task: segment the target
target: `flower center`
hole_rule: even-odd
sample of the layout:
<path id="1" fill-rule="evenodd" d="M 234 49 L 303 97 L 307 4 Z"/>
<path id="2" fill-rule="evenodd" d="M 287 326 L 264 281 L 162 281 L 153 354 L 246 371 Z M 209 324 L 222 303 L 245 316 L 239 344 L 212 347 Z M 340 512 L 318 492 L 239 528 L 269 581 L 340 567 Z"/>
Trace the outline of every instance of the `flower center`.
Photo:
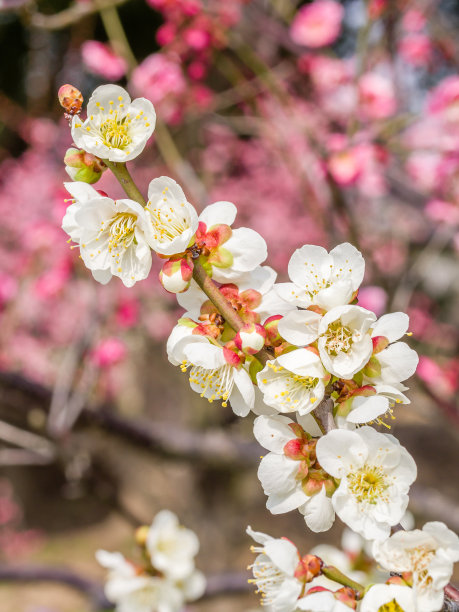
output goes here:
<path id="1" fill-rule="evenodd" d="M 359 332 L 353 331 L 348 327 L 343 325 L 340 320 L 338 320 L 330 324 L 324 335 L 326 339 L 325 346 L 328 353 L 333 356 L 337 356 L 341 351 L 346 353 L 351 350 L 353 342 L 358 339 L 360 335 Z"/>
<path id="2" fill-rule="evenodd" d="M 104 120 L 100 126 L 100 132 L 105 145 L 111 148 L 115 148 L 124 150 L 133 141 L 129 135 L 129 128 L 128 123 L 125 118 L 119 119 L 118 117 L 114 118 L 111 117 Z"/>
<path id="3" fill-rule="evenodd" d="M 365 464 L 362 468 L 347 476 L 349 489 L 359 503 L 364 502 L 375 504 L 378 498 L 387 501 L 382 495 L 387 490 L 388 486 L 387 478 L 384 470 L 380 467 Z"/>
<path id="4" fill-rule="evenodd" d="M 150 215 L 152 225 L 155 233 L 154 236 L 155 240 L 164 241 L 171 241 L 189 228 L 188 220 L 182 211 L 170 206 L 165 205 L 161 206 L 151 207 L 151 202 L 149 201 L 146 208 Z M 163 191 L 164 201 L 166 201 L 167 188 Z M 179 207 L 183 207 L 186 205 L 182 202 Z"/>
<path id="5" fill-rule="evenodd" d="M 117 213 L 111 220 L 109 224 L 109 242 L 108 244 L 109 252 L 114 251 L 118 251 L 123 248 L 125 250 L 131 245 L 134 240 L 135 236 L 134 234 L 137 221 L 136 215 L 129 213 Z"/>
<path id="6" fill-rule="evenodd" d="M 267 362 L 267 366 L 276 374 L 272 380 L 265 379 L 261 382 L 268 385 L 270 381 L 282 385 L 282 390 L 277 394 L 273 397 L 278 400 L 280 405 L 291 409 L 301 401 L 308 398 L 311 394 L 311 391 L 319 384 L 319 379 L 308 376 L 297 375 L 282 366 Z M 313 403 L 316 401 L 317 397 L 310 397 L 310 402 Z"/>
<path id="7" fill-rule="evenodd" d="M 233 366 L 226 364 L 225 365 L 211 370 L 198 366 L 192 366 L 189 378 L 190 384 L 198 386 L 202 390 L 200 395 L 207 398 L 210 404 L 215 400 L 222 400 L 222 406 L 226 408 L 228 398 L 230 397 L 234 384 Z M 184 373 L 190 364 L 185 360 L 181 363 L 181 369 Z"/>
<path id="8" fill-rule="evenodd" d="M 425 545 L 408 550 L 412 566 L 412 570 L 415 577 L 416 582 L 419 587 L 426 588 L 430 586 L 432 579 L 428 571 L 430 562 L 435 555 L 435 551 Z"/>
<path id="9" fill-rule="evenodd" d="M 377 612 L 404 612 L 404 609 L 397 603 L 395 599 L 393 599 L 393 600 L 385 604 L 384 604 L 378 608 Z"/>

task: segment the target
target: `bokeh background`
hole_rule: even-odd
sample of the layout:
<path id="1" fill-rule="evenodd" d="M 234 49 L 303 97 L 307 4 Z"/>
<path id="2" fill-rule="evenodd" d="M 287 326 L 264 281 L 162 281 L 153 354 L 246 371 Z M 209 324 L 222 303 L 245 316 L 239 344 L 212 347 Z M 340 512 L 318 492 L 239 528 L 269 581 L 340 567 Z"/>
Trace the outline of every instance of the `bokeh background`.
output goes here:
<path id="1" fill-rule="evenodd" d="M 298 512 L 272 518 L 264 507 L 265 499 L 255 473 L 260 453 L 251 433 L 252 417 L 237 421 L 230 409 L 209 404 L 190 391 L 186 377 L 166 361 L 165 342 L 181 311 L 157 281 L 158 261 L 149 278 L 128 290 L 115 278 L 106 286 L 96 285 L 60 227 L 66 205 L 64 154 L 72 139 L 56 94 L 62 83 L 73 83 L 87 98 L 97 85 L 113 81 L 154 102 L 159 118 L 155 134 L 143 155 L 130 165 L 133 176 L 144 191 L 152 178 L 165 174 L 178 181 L 198 210 L 215 200 L 231 200 L 238 206 L 238 223 L 255 229 L 268 241 L 269 261 L 283 281 L 292 250 L 308 242 L 329 248 L 348 240 L 362 251 L 368 264 L 358 303 L 380 314 L 403 309 L 411 315 L 411 343 L 421 356 L 417 374 L 410 382 L 411 405 L 401 406 L 387 423 L 415 458 L 420 472 L 409 505 L 417 524 L 438 519 L 458 531 L 457 501 L 458 378 L 459 124 L 459 11 L 454 1 L 361 0 L 300 2 L 292 0 L 77 0 L 0 0 L 0 524 L 0 596 L 2 612 L 83 612 L 102 609 L 101 590 L 104 573 L 93 558 L 97 547 L 132 554 L 134 526 L 148 524 L 159 509 L 169 508 L 198 533 L 202 544 L 197 566 L 213 577 L 214 597 L 190 606 L 190 610 L 223 612 L 256 608 L 258 599 L 244 587 L 250 556 L 245 526 L 291 537 L 305 552 L 323 540 L 339 545 L 340 525 L 324 535 L 310 534 Z M 108 171 L 96 186 L 114 197 L 123 195 Z"/>

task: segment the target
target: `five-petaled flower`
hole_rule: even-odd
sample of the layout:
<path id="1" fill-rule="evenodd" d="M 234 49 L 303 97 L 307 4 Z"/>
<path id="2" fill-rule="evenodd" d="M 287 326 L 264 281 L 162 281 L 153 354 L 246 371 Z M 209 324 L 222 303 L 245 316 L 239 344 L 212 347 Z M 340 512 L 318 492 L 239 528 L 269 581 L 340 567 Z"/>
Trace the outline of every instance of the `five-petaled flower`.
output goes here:
<path id="1" fill-rule="evenodd" d="M 134 159 L 142 152 L 155 127 L 156 115 L 153 105 L 150 101 L 144 98 L 139 98 L 132 101 L 129 95 L 122 87 L 110 84 L 101 86 L 95 89 L 87 105 L 87 118 L 83 121 L 79 116 L 75 116 L 72 121 L 72 136 L 75 143 L 78 147 L 104 160 L 108 160 L 112 162 L 124 162 Z"/>

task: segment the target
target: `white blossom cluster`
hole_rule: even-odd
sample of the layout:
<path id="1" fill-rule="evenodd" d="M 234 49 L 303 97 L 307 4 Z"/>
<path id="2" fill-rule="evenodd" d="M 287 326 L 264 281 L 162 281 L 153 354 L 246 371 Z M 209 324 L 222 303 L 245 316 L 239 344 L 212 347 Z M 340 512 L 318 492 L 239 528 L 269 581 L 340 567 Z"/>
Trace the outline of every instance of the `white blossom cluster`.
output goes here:
<path id="1" fill-rule="evenodd" d="M 168 510 L 163 510 L 156 515 L 150 527 L 139 529 L 144 559 L 137 564 L 128 560 L 119 552 L 111 553 L 104 550 L 97 550 L 96 557 L 99 563 L 109 571 L 104 591 L 108 599 L 115 604 L 117 612 L 180 612 L 186 602 L 194 601 L 203 595 L 205 587 L 205 579 L 202 573 L 196 569 L 194 559 L 199 549 L 199 540 L 194 532 L 180 525 L 177 516 Z"/>
<path id="2" fill-rule="evenodd" d="M 169 361 L 188 374 L 191 389 L 212 402 L 220 402 L 242 417 L 255 412 L 254 437 L 268 451 L 259 464 L 258 475 L 272 515 L 298 510 L 311 530 L 318 532 L 329 530 L 337 516 L 358 535 L 373 543 L 373 555 L 383 569 L 399 574 L 399 580 L 376 585 L 363 592 L 344 587 L 335 591 L 314 583 L 322 571 L 309 556 L 301 557 L 294 543 L 248 530 L 257 543 L 253 575 L 264 602 L 273 612 L 291 612 L 298 610 L 345 612 L 352 608 L 365 612 L 434 612 L 440 610 L 453 565 L 459 558 L 458 538 L 441 523 L 428 523 L 424 529 L 390 534 L 407 510 L 409 489 L 418 472 L 413 458 L 392 434 L 378 432 L 372 425 L 389 426 L 395 405 L 409 403 L 404 382 L 415 373 L 419 357 L 403 340 L 409 329 L 409 317 L 400 311 L 379 317 L 358 305 L 358 294 L 366 267 L 361 253 L 347 242 L 330 250 L 307 244 L 293 252 L 288 268 L 290 282 L 276 283 L 277 272 L 263 264 L 267 257 L 266 243 L 258 233 L 248 228 L 233 229 L 237 208 L 230 202 L 217 202 L 206 207 L 199 216 L 182 189 L 172 178 L 158 177 L 149 182 L 147 202 L 128 199 L 114 200 L 80 180 L 64 184 L 72 197 L 62 225 L 96 280 L 104 284 L 117 275 L 127 287 L 149 276 L 153 252 L 165 260 L 159 279 L 166 290 L 175 294 L 185 311 L 166 342 Z M 202 592 L 203 578 L 193 567 L 198 543 L 193 533 L 179 528 L 172 514 L 160 513 L 150 528 L 146 544 L 152 568 L 141 572 L 121 555 L 99 551 L 98 559 L 109 571 L 107 594 L 122 612 L 175 611 Z M 89 101 L 86 120 L 73 117 L 72 136 L 77 146 L 113 170 L 142 152 L 154 129 L 155 113 L 151 103 L 143 99 L 132 101 L 121 87 L 110 85 L 97 88 Z M 325 429 L 318 414 L 327 410 L 333 424 Z"/>

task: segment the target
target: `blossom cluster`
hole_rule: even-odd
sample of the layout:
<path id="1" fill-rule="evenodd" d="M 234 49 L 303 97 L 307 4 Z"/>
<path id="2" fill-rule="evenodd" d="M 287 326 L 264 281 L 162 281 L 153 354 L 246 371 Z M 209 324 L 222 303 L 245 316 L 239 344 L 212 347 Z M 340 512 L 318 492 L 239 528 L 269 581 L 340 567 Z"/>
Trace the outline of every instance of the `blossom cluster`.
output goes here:
<path id="1" fill-rule="evenodd" d="M 199 541 L 195 533 L 179 524 L 178 516 L 167 510 L 162 510 L 155 516 L 151 525 L 138 528 L 136 535 L 136 540 L 142 551 L 142 560 L 137 563 L 127 559 L 119 552 L 111 553 L 104 550 L 97 550 L 96 557 L 99 563 L 108 570 L 105 592 L 108 599 L 116 605 L 116 610 L 120 612 L 150 612 L 155 609 L 161 612 L 178 612 L 183 609 L 185 602 L 193 601 L 202 596 L 205 588 L 205 579 L 202 573 L 196 569 L 194 560 L 199 548 Z"/>
<path id="2" fill-rule="evenodd" d="M 177 294 L 177 301 L 185 310 L 166 343 L 169 361 L 189 374 L 190 387 L 211 403 L 220 401 L 240 417 L 255 412 L 254 436 L 269 452 L 261 461 L 258 472 L 271 514 L 299 510 L 311 531 L 327 531 L 333 524 L 336 515 L 359 536 L 374 542 L 373 555 L 386 569 L 403 572 L 403 584 L 382 585 L 364 595 L 350 586 L 333 593 L 306 589 L 306 585 L 323 571 L 323 561 L 313 556 L 300 557 L 293 543 L 248 531 L 259 544 L 253 579 L 274 612 L 355 608 L 359 599 L 361 610 L 379 609 L 392 599 L 405 609 L 436 611 L 457 556 L 457 542 L 446 527 L 436 523 L 426 526 L 426 546 L 416 546 L 417 553 L 407 552 L 395 570 L 391 546 L 401 549 L 406 541 L 390 535 L 407 510 L 409 489 L 418 474 L 413 458 L 394 436 L 377 431 L 372 425 L 387 426 L 396 405 L 409 403 L 404 383 L 415 371 L 419 357 L 401 338 L 409 334 L 409 316 L 399 311 L 381 316 L 357 304 L 366 266 L 361 253 L 349 243 L 340 244 L 329 252 L 320 246 L 305 245 L 293 252 L 288 268 L 290 282 L 276 283 L 277 273 L 265 264 L 268 246 L 256 231 L 245 227 L 233 229 L 237 208 L 228 200 L 207 206 L 199 216 L 180 186 L 170 177 L 153 178 L 149 185 L 146 203 L 123 165 L 142 152 L 154 127 L 155 111 L 148 100 L 131 100 L 125 91 L 113 85 L 99 87 L 89 101 L 87 119 L 74 112 L 71 131 L 76 145 L 111 169 L 132 199 L 113 200 L 81 180 L 65 184 L 73 199 L 62 224 L 96 280 L 104 284 L 117 275 L 128 288 L 149 275 L 153 253 L 165 260 L 159 278 L 166 291 Z M 153 568 L 169 578 L 186 580 L 160 564 L 151 552 Z M 111 570 L 124 572 L 124 559 L 117 557 Z M 145 540 L 148 551 L 152 538 L 153 526 Z"/>

